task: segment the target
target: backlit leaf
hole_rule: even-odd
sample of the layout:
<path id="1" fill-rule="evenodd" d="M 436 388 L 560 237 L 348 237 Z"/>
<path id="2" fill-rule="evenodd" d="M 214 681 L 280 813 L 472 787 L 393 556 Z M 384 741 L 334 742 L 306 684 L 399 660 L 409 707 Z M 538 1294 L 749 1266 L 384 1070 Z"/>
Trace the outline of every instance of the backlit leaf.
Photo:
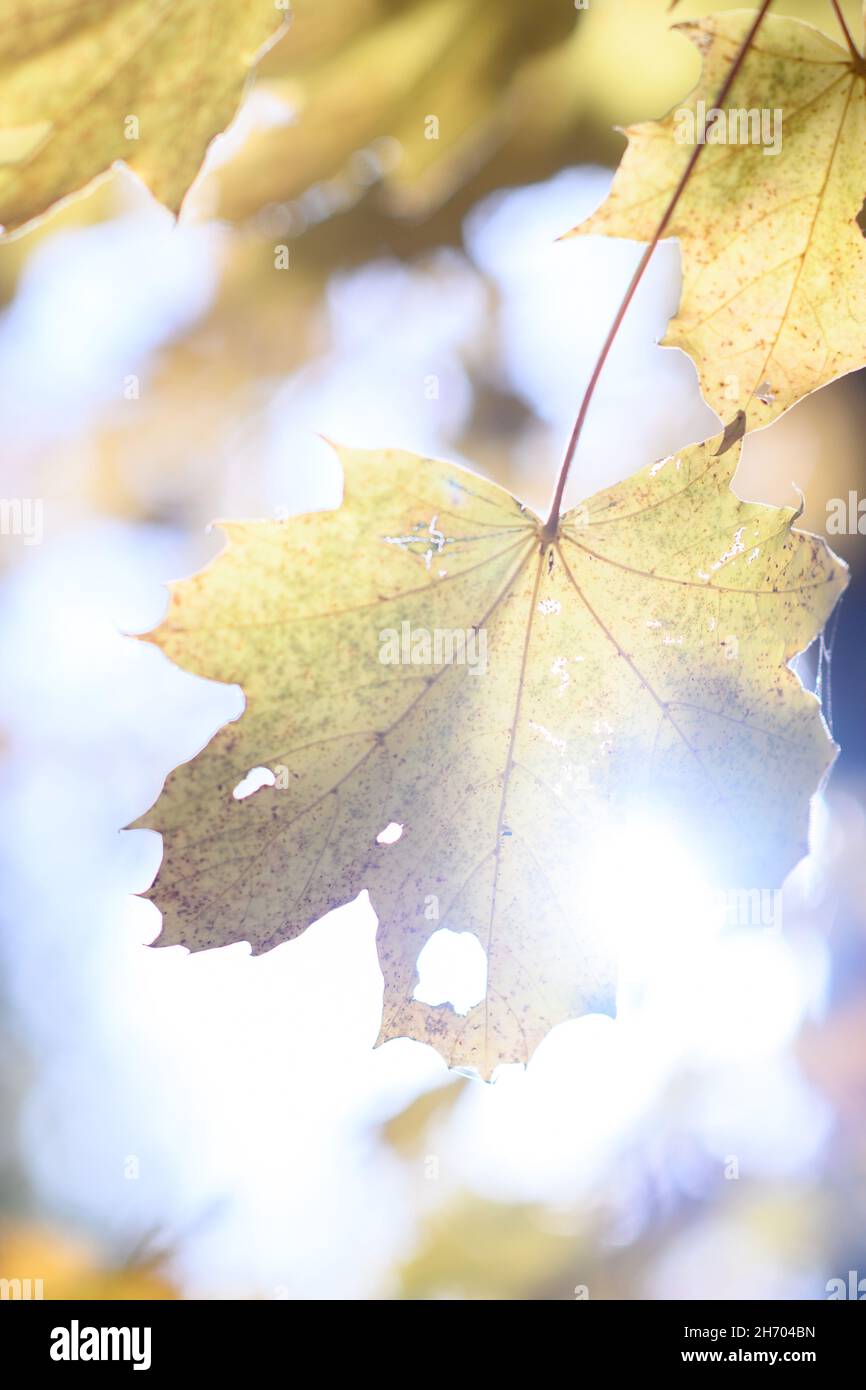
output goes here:
<path id="1" fill-rule="evenodd" d="M 710 123 L 713 101 L 754 17 L 746 11 L 720 14 L 678 26 L 703 53 L 703 76 L 691 96 L 663 120 L 629 128 L 629 143 L 607 202 L 575 231 L 651 240 L 698 136 L 707 142 L 665 233 L 680 240 L 684 278 L 680 306 L 663 343 L 686 350 L 697 365 L 705 398 L 723 419 L 745 408 L 750 429 L 765 425 L 805 395 L 866 361 L 866 242 L 857 221 L 866 193 L 866 64 L 809 25 L 777 15 L 767 18 L 735 81 L 721 118 Z"/>
<path id="2" fill-rule="evenodd" d="M 208 144 L 232 120 L 251 67 L 285 25 L 285 13 L 270 0 L 25 0 L 0 0 L 0 224 L 9 232 L 30 221 L 60 199 L 80 189 L 121 159 L 137 172 L 159 200 L 176 212 L 203 161 Z"/>
<path id="3" fill-rule="evenodd" d="M 404 1035 L 435 1044 L 450 1061 L 489 1075 L 500 1062 L 525 1061 L 550 1028 L 583 1012 L 613 1009 L 616 942 L 583 887 L 601 837 L 643 817 L 708 850 L 723 884 L 776 886 L 805 849 L 809 798 L 832 760 L 833 748 L 817 703 L 786 663 L 818 634 L 845 582 L 843 569 L 819 539 L 792 530 L 793 510 L 743 503 L 729 488 L 740 445 L 718 454 L 721 437 L 655 464 L 564 516 L 552 541 L 538 520 L 503 489 L 456 466 L 399 453 L 341 450 L 346 493 L 340 509 L 282 521 L 225 524 L 229 545 L 205 571 L 173 586 L 167 620 L 149 637 L 176 663 L 200 675 L 243 686 L 247 710 L 169 778 L 156 806 L 138 824 L 164 836 L 164 865 L 150 894 L 165 915 L 161 942 L 201 949 L 246 939 L 258 953 L 291 939 L 324 914 L 367 888 L 379 919 L 378 950 L 386 985 L 381 1040 Z M 487 997 L 465 1015 L 414 1000 L 418 953 L 437 928 L 474 933 L 487 954 Z M 254 767 L 269 769 L 271 783 L 239 798 L 234 793 Z"/>

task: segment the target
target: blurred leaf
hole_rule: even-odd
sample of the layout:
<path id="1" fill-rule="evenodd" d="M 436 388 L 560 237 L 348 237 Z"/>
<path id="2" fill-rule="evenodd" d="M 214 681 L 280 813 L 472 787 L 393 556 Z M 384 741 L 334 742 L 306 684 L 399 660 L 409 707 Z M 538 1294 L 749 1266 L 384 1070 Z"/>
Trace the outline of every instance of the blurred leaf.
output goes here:
<path id="1" fill-rule="evenodd" d="M 158 1271 L 154 1263 L 144 1260 L 124 1265 L 111 1264 L 89 1241 L 74 1238 L 44 1226 L 16 1224 L 0 1227 L 0 1279 L 30 1281 L 31 1297 L 41 1296 L 48 1300 L 172 1300 L 179 1296 L 176 1290 Z M 34 1294 L 35 1281 L 41 1281 L 41 1294 Z"/>
<path id="2" fill-rule="evenodd" d="M 562 1284 L 564 1272 L 578 1260 L 580 1245 L 572 1238 L 543 1225 L 543 1210 L 530 1204 L 495 1203 L 466 1193 L 427 1220 L 416 1252 L 399 1270 L 398 1294 L 405 1299 L 453 1298 L 460 1299 L 522 1299 L 547 1283 Z"/>
<path id="3" fill-rule="evenodd" d="M 295 199 L 312 189 L 306 210 L 316 218 L 356 201 L 370 184 L 384 177 L 392 207 L 404 213 L 427 214 L 510 139 L 538 150 L 540 128 L 546 121 L 566 125 L 574 110 L 575 84 L 534 83 L 531 95 L 526 86 L 536 58 L 554 54 L 575 28 L 575 11 L 561 0 L 538 0 L 531 6 L 492 0 L 377 0 L 346 0 L 337 8 L 343 22 L 325 18 L 315 0 L 302 0 L 296 7 L 291 53 L 284 48 L 267 67 L 268 87 L 294 114 L 292 120 L 251 138 L 241 154 L 220 172 L 222 216 L 244 219 L 265 205 Z"/>
<path id="4" fill-rule="evenodd" d="M 799 21 L 770 16 L 747 55 L 721 116 L 713 122 L 714 100 L 752 22 L 753 15 L 742 11 L 680 26 L 704 56 L 702 80 L 688 101 L 660 122 L 630 128 L 629 144 L 607 202 L 575 231 L 651 240 L 698 140 L 707 142 L 664 234 L 680 240 L 684 283 L 678 313 L 672 321 L 663 345 L 681 347 L 696 363 L 705 399 L 722 419 L 745 408 L 749 429 L 764 426 L 809 392 L 862 365 L 866 359 L 866 242 L 856 222 L 866 191 L 866 65 L 853 63 L 848 51 Z M 749 124 L 753 112 L 761 126 L 759 142 Z M 773 121 L 772 133 L 763 126 L 765 115 Z"/>
<path id="5" fill-rule="evenodd" d="M 409 1158 L 423 1151 L 431 1128 L 435 1122 L 446 1118 L 452 1111 L 469 1082 L 464 1078 L 458 1078 L 446 1084 L 427 1091 L 418 1096 L 406 1107 L 393 1116 L 382 1127 L 382 1136 L 386 1143 L 402 1157 Z"/>
<path id="6" fill-rule="evenodd" d="M 614 947 L 576 890 L 578 866 L 592 853 L 592 836 L 609 817 L 617 825 L 649 784 L 686 835 L 700 827 L 724 867 L 748 882 L 778 883 L 805 850 L 809 799 L 833 755 L 819 708 L 786 663 L 816 636 L 845 583 L 843 569 L 819 540 L 791 531 L 795 511 L 743 504 L 728 487 L 739 449 L 718 455 L 719 438 L 642 471 L 562 518 L 553 543 L 537 519 L 500 488 L 459 468 L 402 453 L 341 450 L 347 492 L 341 509 L 282 522 L 226 524 L 229 545 L 208 569 L 172 587 L 169 615 L 150 639 L 187 670 L 245 688 L 247 712 L 171 776 L 157 805 L 136 824 L 164 835 L 164 864 L 150 895 L 165 914 L 161 942 L 203 949 L 246 938 L 257 952 L 272 948 L 368 887 L 377 914 L 385 996 L 381 1041 L 406 1035 L 435 1045 L 449 1061 L 489 1077 L 499 1062 L 526 1061 L 552 1026 L 582 1013 L 613 1008 Z M 416 961 L 429 935 L 442 927 L 474 932 L 488 954 L 487 999 L 465 1015 L 415 1000 Z M 428 643 L 441 631 L 486 644 L 458 658 L 399 650 L 407 628 Z M 282 782 L 239 800 L 232 793 L 251 767 L 280 767 Z M 376 841 L 390 821 L 404 828 L 395 844 Z"/>
<path id="7" fill-rule="evenodd" d="M 239 4 L 232 0 L 31 0 L 0 0 L 0 223 L 8 232 L 20 227 L 122 160 L 137 172 L 158 199 L 177 212 L 214 136 L 224 129 L 234 114 L 252 65 L 285 26 L 285 14 L 268 0 Z"/>

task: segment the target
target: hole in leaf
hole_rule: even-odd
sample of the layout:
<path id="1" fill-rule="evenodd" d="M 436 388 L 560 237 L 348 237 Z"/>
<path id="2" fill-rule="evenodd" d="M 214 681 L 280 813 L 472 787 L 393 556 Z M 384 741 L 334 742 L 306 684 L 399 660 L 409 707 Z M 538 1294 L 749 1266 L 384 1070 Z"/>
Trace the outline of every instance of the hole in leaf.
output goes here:
<path id="1" fill-rule="evenodd" d="M 403 825 L 395 822 L 390 822 L 377 836 L 377 844 L 388 845 L 395 843 L 401 838 L 403 831 Z"/>
<path id="2" fill-rule="evenodd" d="M 487 986 L 487 956 L 477 937 L 469 932 L 457 933 L 442 927 L 431 936 L 420 953 L 417 963 L 419 981 L 413 996 L 421 1002 L 435 1006 L 449 1001 L 458 1013 L 465 1014 L 485 997 Z"/>
<path id="3" fill-rule="evenodd" d="M 247 798 L 265 785 L 273 786 L 276 781 L 275 775 L 270 769 L 259 766 L 251 769 L 247 774 L 235 787 L 232 794 L 235 799 L 239 800 Z"/>
<path id="4" fill-rule="evenodd" d="M 863 235 L 866 236 L 866 200 L 856 218 L 856 221 Z"/>

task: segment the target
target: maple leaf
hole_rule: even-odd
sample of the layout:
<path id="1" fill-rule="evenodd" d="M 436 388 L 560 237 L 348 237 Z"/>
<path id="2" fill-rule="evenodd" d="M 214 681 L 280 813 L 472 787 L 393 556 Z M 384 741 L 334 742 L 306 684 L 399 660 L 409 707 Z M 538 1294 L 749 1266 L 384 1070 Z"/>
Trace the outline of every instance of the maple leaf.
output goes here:
<path id="1" fill-rule="evenodd" d="M 203 572 L 172 586 L 167 618 L 148 638 L 186 670 L 244 687 L 246 712 L 170 776 L 156 805 L 135 825 L 162 832 L 165 860 L 150 896 L 165 915 L 161 943 L 200 949 L 246 939 L 258 953 L 297 936 L 310 923 L 367 888 L 379 919 L 378 950 L 385 981 L 382 1040 L 405 1035 L 435 1044 L 454 1065 L 474 1066 L 486 1078 L 499 1062 L 525 1061 L 551 1027 L 586 1011 L 612 1011 L 615 947 L 580 892 L 598 834 L 648 805 L 683 835 L 708 840 L 727 883 L 775 885 L 806 848 L 808 800 L 834 755 L 818 702 L 787 664 L 820 630 L 845 582 L 844 569 L 820 539 L 792 530 L 793 510 L 740 502 L 729 486 L 740 445 L 718 454 L 722 436 L 653 465 L 565 515 L 552 541 L 541 522 L 502 488 L 459 467 L 402 453 L 341 450 L 346 492 L 340 509 L 287 520 L 224 524 L 229 544 Z M 465 1015 L 413 999 L 418 955 L 431 933 L 442 927 L 474 933 L 487 953 L 486 999 Z M 252 768 L 269 768 L 273 784 L 240 798 L 233 793 Z"/>
<path id="2" fill-rule="evenodd" d="M 605 204 L 569 235 L 605 234 L 650 241 L 698 139 L 706 144 L 663 234 L 680 240 L 683 277 L 680 305 L 662 345 L 680 347 L 695 361 L 705 398 L 722 419 L 745 408 L 750 429 L 764 426 L 809 392 L 862 365 L 866 357 L 866 242 L 856 220 L 866 194 L 866 64 L 809 25 L 786 17 L 768 17 L 742 64 L 721 115 L 713 119 L 713 100 L 755 16 L 748 12 L 718 14 L 675 26 L 694 42 L 703 56 L 702 78 L 688 100 L 664 119 L 627 129 L 629 144 Z"/>
<path id="3" fill-rule="evenodd" d="M 32 220 L 60 199 L 79 190 L 121 159 L 137 172 L 157 198 L 177 213 L 210 142 L 233 118 L 251 67 L 286 26 L 285 15 L 268 0 L 242 4 L 227 0 L 66 0 L 0 0 L 0 224 L 9 232 Z"/>

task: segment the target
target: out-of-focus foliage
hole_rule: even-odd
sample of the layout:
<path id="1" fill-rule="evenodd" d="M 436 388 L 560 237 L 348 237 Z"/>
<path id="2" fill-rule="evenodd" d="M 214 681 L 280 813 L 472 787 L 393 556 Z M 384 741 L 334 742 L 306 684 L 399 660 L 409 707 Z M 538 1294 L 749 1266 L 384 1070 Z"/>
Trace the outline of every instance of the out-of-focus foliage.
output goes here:
<path id="1" fill-rule="evenodd" d="M 538 1297 L 546 1287 L 557 1289 L 559 1298 L 570 1283 L 572 1269 L 579 1268 L 580 1252 L 585 1243 L 556 1230 L 553 1216 L 529 1204 L 512 1204 L 489 1201 L 471 1194 L 462 1194 L 427 1219 L 421 1231 L 418 1248 L 398 1271 L 398 1296 L 409 1299 L 443 1298 L 501 1300 Z"/>
<path id="2" fill-rule="evenodd" d="M 589 1200 L 554 1203 L 494 1199 L 448 1180 L 460 1147 L 459 1115 L 449 1117 L 435 1102 L 441 1091 L 423 1093 L 389 1122 L 411 1124 L 413 1143 L 400 1151 L 407 1177 L 415 1176 L 419 1218 L 409 1254 L 396 1261 L 382 1293 L 409 1300 L 575 1300 L 734 1297 L 770 1277 L 788 1297 L 824 1297 L 825 1272 L 841 1268 L 851 1252 L 845 1249 L 847 1219 L 852 1218 L 855 1242 L 864 1229 L 862 1204 L 854 1195 L 861 1166 L 856 1147 L 842 1142 L 836 1150 L 837 1186 L 824 1191 L 819 1181 L 770 1183 L 740 1170 L 734 1154 L 720 1165 L 690 1146 L 677 1121 L 695 1101 L 701 1080 L 686 1073 L 679 1075 L 655 1111 L 654 1132 L 636 1135 L 634 1148 L 617 1154 Z M 856 1103 L 859 1088 L 846 1089 L 844 1069 L 834 1091 L 847 1103 Z M 671 1174 L 689 1167 L 691 1192 L 679 1188 Z"/>
<path id="3" fill-rule="evenodd" d="M 688 1268 L 688 1242 L 718 1239 L 722 1219 L 737 1242 L 742 1263 L 776 1262 L 793 1276 L 808 1268 L 808 1257 L 816 1242 L 822 1204 L 820 1194 L 796 1187 L 773 1191 L 759 1184 L 744 1184 L 744 1191 L 720 1189 L 718 1206 L 685 1203 L 676 1213 L 661 1214 L 634 1245 L 618 1238 L 611 1212 L 589 1208 L 553 1208 L 542 1204 L 495 1202 L 467 1192 L 458 1193 L 424 1219 L 415 1251 L 396 1271 L 394 1294 L 405 1299 L 560 1300 L 644 1299 L 667 1296 L 658 1284 L 666 1249 L 683 1246 L 683 1265 Z M 711 1287 L 719 1297 L 731 1296 L 748 1270 L 734 1267 L 705 1272 L 703 1289 Z M 672 1295 L 682 1299 L 707 1296 L 685 1278 Z M 816 1284 L 810 1296 L 821 1297 L 821 1286 Z"/>
<path id="4" fill-rule="evenodd" d="M 71 1236 L 44 1224 L 10 1224 L 0 1226 L 0 1277 L 9 1280 L 30 1281 L 30 1290 L 24 1297 L 43 1297 L 47 1300 L 170 1300 L 178 1297 L 176 1290 L 159 1270 L 159 1261 L 136 1257 L 123 1264 L 112 1260 L 89 1239 Z M 35 1281 L 39 1281 L 40 1293 L 34 1293 Z M 13 1293 L 4 1297 L 21 1297 L 20 1293 Z"/>
<path id="5" fill-rule="evenodd" d="M 393 1115 L 383 1124 L 381 1134 L 386 1143 L 397 1153 L 404 1157 L 410 1157 L 421 1152 L 427 1143 L 431 1127 L 448 1118 L 463 1094 L 468 1083 L 465 1078 L 457 1077 L 444 1085 L 424 1092 L 408 1105 Z"/>
<path id="6" fill-rule="evenodd" d="M 18 228 L 110 168 L 114 160 L 126 160 L 165 205 L 177 212 L 211 142 L 233 117 L 251 68 L 264 48 L 286 27 L 282 10 L 263 1 L 241 5 L 232 0 L 76 0 L 4 0 L 0 8 L 0 224 L 8 231 Z"/>
<path id="7" fill-rule="evenodd" d="M 234 219 L 248 217 L 264 205 L 289 202 L 310 191 L 306 203 L 295 209 L 295 222 L 305 224 L 356 202 L 371 184 L 382 179 L 388 207 L 416 217 L 428 214 L 493 157 L 507 160 L 512 179 L 540 172 L 530 161 L 573 122 L 578 101 L 575 84 L 568 79 L 576 14 L 563 0 L 538 0 L 532 5 L 503 4 L 500 0 L 347 0 L 325 17 L 317 0 L 302 0 L 296 5 L 291 54 L 274 52 L 263 71 L 263 83 L 291 114 L 286 122 L 252 138 L 241 156 L 222 173 L 219 212 Z"/>

